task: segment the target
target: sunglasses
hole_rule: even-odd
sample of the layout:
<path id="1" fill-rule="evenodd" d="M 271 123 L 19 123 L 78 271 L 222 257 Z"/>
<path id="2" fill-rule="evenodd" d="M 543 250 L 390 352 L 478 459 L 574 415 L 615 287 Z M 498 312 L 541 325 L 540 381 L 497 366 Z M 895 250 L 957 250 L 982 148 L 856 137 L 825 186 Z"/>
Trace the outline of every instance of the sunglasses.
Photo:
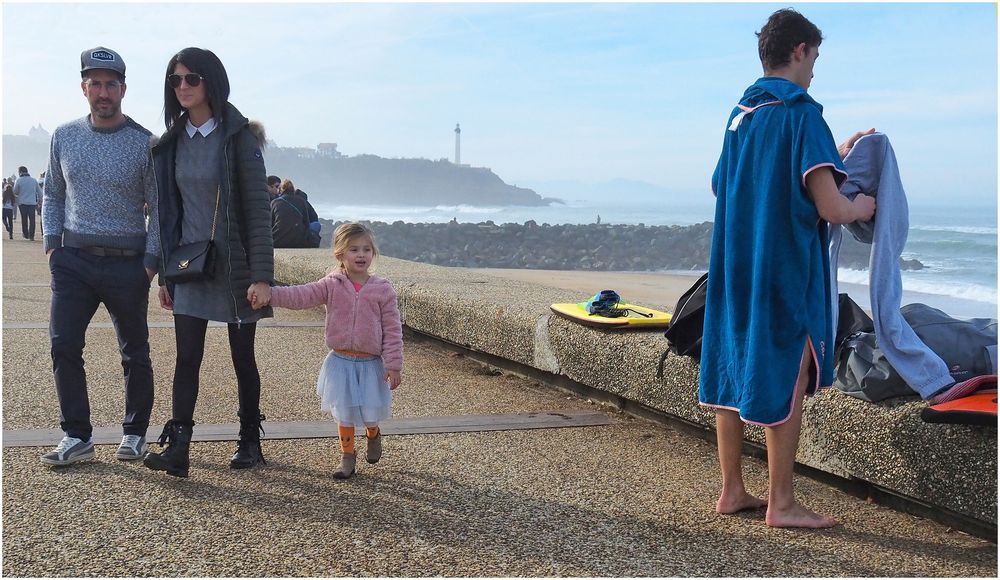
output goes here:
<path id="1" fill-rule="evenodd" d="M 193 87 L 199 86 L 204 78 L 202 75 L 195 73 L 188 73 L 183 75 L 177 74 L 172 74 L 167 76 L 167 80 L 170 86 L 175 89 L 181 87 L 182 80 L 187 82 L 188 86 Z"/>

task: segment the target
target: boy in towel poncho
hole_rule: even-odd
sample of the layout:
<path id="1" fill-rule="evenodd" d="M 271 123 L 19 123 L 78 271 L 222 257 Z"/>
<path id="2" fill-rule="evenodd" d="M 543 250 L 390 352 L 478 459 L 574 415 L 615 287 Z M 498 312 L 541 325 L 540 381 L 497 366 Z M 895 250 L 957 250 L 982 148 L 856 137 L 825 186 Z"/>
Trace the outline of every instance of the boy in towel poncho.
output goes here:
<path id="1" fill-rule="evenodd" d="M 767 506 L 766 521 L 768 526 L 819 528 L 834 526 L 834 520 L 811 511 L 796 502 L 792 487 L 793 464 L 798 444 L 804 393 L 833 384 L 833 358 L 827 222 L 839 224 L 871 219 L 875 206 L 873 198 L 860 194 L 852 203 L 837 190 L 846 177 L 842 160 L 859 137 L 874 131 L 856 133 L 838 148 L 822 115 L 822 107 L 807 94 L 822 37 L 818 28 L 793 9 L 774 12 L 757 36 L 764 76 L 752 84 L 729 116 L 720 160 L 711 181 L 717 200 L 707 291 L 699 395 L 700 404 L 716 408 L 718 445 L 723 483 L 716 511 L 724 514 Z M 744 422 L 765 426 L 769 471 L 768 498 L 766 502 L 748 493 L 744 487 L 741 458 Z"/>

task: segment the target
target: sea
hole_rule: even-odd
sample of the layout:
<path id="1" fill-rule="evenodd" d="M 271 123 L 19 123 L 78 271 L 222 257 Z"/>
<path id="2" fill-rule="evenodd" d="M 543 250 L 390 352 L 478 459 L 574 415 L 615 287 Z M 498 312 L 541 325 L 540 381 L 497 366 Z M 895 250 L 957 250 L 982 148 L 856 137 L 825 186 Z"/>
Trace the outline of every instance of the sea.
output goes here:
<path id="1" fill-rule="evenodd" d="M 908 238 L 902 256 L 906 259 L 917 259 L 925 266 L 921 270 L 901 272 L 904 294 L 902 304 L 920 302 L 942 310 L 957 318 L 997 318 L 997 239 L 997 205 L 924 204 L 911 200 Z M 414 223 L 443 223 L 453 219 L 463 223 L 523 223 L 531 219 L 540 224 L 588 224 L 598 222 L 608 224 L 689 225 L 713 220 L 713 206 L 710 199 L 703 201 L 669 202 L 619 200 L 612 204 L 605 201 L 578 200 L 547 206 L 485 206 L 463 205 L 411 206 L 372 206 L 313 203 L 320 216 L 333 220 L 400 221 Z M 838 273 L 840 292 L 846 292 L 862 307 L 870 310 L 868 271 L 842 268 Z M 671 274 L 700 275 L 700 272 L 666 271 Z"/>

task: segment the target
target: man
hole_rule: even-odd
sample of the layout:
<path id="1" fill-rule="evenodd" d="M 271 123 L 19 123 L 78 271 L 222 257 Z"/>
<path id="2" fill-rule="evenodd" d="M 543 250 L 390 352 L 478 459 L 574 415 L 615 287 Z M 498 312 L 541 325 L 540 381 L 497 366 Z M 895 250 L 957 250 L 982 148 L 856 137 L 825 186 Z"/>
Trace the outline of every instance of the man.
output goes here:
<path id="1" fill-rule="evenodd" d="M 21 215 L 22 236 L 26 239 L 33 241 L 35 236 L 35 214 L 38 201 L 38 193 L 39 187 L 38 183 L 34 178 L 30 176 L 26 167 L 20 166 L 18 169 L 19 176 L 14 184 L 14 192 Z"/>
<path id="2" fill-rule="evenodd" d="M 67 465 L 95 457 L 83 355 L 85 332 L 100 303 L 104 303 L 111 316 L 117 334 L 125 380 L 125 412 L 122 442 L 115 455 L 122 460 L 140 459 L 146 451 L 145 436 L 153 403 L 152 369 L 149 354 L 147 316 L 149 285 L 157 270 L 160 255 L 156 190 L 149 147 L 151 133 L 121 112 L 121 102 L 126 93 L 125 64 L 117 53 L 101 46 L 81 53 L 81 89 L 90 106 L 89 115 L 56 128 L 51 140 L 48 173 L 45 183 L 43 213 L 45 247 L 52 275 L 52 296 L 50 320 L 51 354 L 61 413 L 61 426 L 65 435 L 57 447 L 40 458 L 48 465 Z M 148 233 L 143 207 L 149 207 Z"/>
<path id="3" fill-rule="evenodd" d="M 751 86 L 729 116 L 721 157 L 711 182 L 717 201 L 707 289 L 699 394 L 699 403 L 716 409 L 718 445 L 723 484 L 715 509 L 724 514 L 767 506 L 765 524 L 776 527 L 826 528 L 836 524 L 833 519 L 810 511 L 795 500 L 792 475 L 800 428 L 804 393 L 832 384 L 834 347 L 832 333 L 827 222 L 842 223 L 871 219 L 875 206 L 873 198 L 861 194 L 852 202 L 839 194 L 838 185 L 846 177 L 841 160 L 864 133 L 856 133 L 838 149 L 822 116 L 822 107 L 807 94 L 822 37 L 818 28 L 793 9 L 775 11 L 758 34 L 758 48 L 765 75 Z M 741 460 L 744 421 L 764 426 L 768 451 L 769 489 L 767 502 L 747 493 L 743 482 Z"/>
<path id="4" fill-rule="evenodd" d="M 269 192 L 271 201 L 278 197 L 279 193 L 279 188 L 281 181 L 280 177 L 273 175 L 267 176 L 267 185 Z"/>

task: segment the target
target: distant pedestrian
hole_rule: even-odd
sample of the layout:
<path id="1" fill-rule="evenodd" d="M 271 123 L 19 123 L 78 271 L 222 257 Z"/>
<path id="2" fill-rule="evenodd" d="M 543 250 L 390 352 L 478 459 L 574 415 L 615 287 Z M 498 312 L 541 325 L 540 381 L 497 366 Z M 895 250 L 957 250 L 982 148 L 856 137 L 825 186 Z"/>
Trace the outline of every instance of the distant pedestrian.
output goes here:
<path id="1" fill-rule="evenodd" d="M 378 254 L 373 232 L 363 225 L 349 222 L 338 227 L 334 239 L 334 255 L 339 263 L 338 270 L 315 282 L 302 285 L 272 288 L 269 302 L 274 306 L 297 309 L 326 305 L 325 341 L 331 350 L 321 368 L 317 388 L 322 410 L 330 413 L 337 422 L 342 454 L 340 463 L 332 475 L 339 480 L 354 476 L 356 469 L 355 428 L 365 425 L 367 442 L 366 461 L 371 464 L 377 463 L 383 453 L 379 423 L 391 415 L 391 392 L 402 383 L 403 350 L 402 329 L 396 293 L 388 281 L 370 273 L 369 269 Z M 254 302 L 256 309 L 266 304 L 267 300 L 259 299 Z"/>
<path id="2" fill-rule="evenodd" d="M 722 490 L 715 509 L 721 514 L 767 506 L 765 524 L 776 527 L 826 528 L 835 525 L 834 519 L 810 511 L 796 501 L 793 488 L 793 468 L 800 435 L 803 396 L 833 382 L 833 346 L 829 284 L 828 223 L 845 223 L 872 218 L 874 199 L 861 194 L 852 202 L 839 194 L 838 186 L 846 177 L 842 159 L 863 133 L 857 133 L 838 148 L 822 115 L 822 107 L 807 94 L 822 37 L 818 28 L 795 10 L 785 9 L 773 13 L 757 35 L 764 76 L 749 87 L 728 117 L 722 152 L 711 183 L 717 198 L 704 319 L 699 396 L 700 403 L 716 409 L 718 450 L 722 475 Z M 745 422 L 763 426 L 767 443 L 769 486 L 767 502 L 748 493 L 744 486 L 741 457 Z"/>
<path id="3" fill-rule="evenodd" d="M 228 465 L 233 469 L 245 469 L 264 463 L 260 440 L 263 419 L 260 407 L 261 382 L 254 349 L 257 321 L 272 315 L 271 309 L 255 310 L 250 306 L 251 295 L 267 300 L 273 278 L 273 253 L 266 173 L 262 151 L 266 139 L 262 125 L 248 120 L 229 101 L 230 83 L 222 62 L 211 51 L 189 46 L 170 58 L 164 78 L 165 120 L 167 130 L 153 150 L 160 201 L 159 222 L 166 265 L 179 247 L 210 241 L 215 252 L 204 279 L 176 283 L 161 276 L 159 295 L 161 307 L 173 311 L 177 354 L 173 381 L 172 418 L 165 426 L 159 442 L 169 444 L 162 453 L 147 453 L 144 465 L 177 477 L 188 477 L 190 444 L 209 320 L 226 323 L 232 362 L 236 374 L 240 428 L 238 446 Z"/>
<path id="4" fill-rule="evenodd" d="M 4 227 L 8 233 L 9 239 L 13 239 L 13 227 L 14 215 L 16 204 L 16 198 L 13 192 L 13 186 L 5 180 L 3 185 L 2 210 L 2 215 Z"/>
<path id="5" fill-rule="evenodd" d="M 18 170 L 19 176 L 14 184 L 13 190 L 21 216 L 22 235 L 24 239 L 35 240 L 35 215 L 39 200 L 39 188 L 37 180 L 31 177 L 26 167 L 22 166 Z"/>
<path id="6" fill-rule="evenodd" d="M 52 293 L 50 322 L 51 352 L 64 436 L 56 449 L 40 457 L 44 464 L 65 465 L 94 457 L 89 401 L 83 354 L 88 325 L 100 304 L 105 304 L 115 328 L 124 372 L 125 397 L 122 441 L 115 456 L 122 460 L 140 459 L 146 449 L 145 437 L 153 404 L 153 377 L 149 351 L 147 317 L 150 283 L 158 267 L 160 248 L 157 228 L 147 228 L 142 206 L 156 207 L 156 191 L 150 154 L 150 132 L 122 113 L 121 104 L 126 92 L 125 64 L 116 52 L 100 46 L 81 54 L 81 87 L 90 107 L 90 115 L 58 127 L 52 135 L 44 195 L 45 248 L 52 276 Z"/>

